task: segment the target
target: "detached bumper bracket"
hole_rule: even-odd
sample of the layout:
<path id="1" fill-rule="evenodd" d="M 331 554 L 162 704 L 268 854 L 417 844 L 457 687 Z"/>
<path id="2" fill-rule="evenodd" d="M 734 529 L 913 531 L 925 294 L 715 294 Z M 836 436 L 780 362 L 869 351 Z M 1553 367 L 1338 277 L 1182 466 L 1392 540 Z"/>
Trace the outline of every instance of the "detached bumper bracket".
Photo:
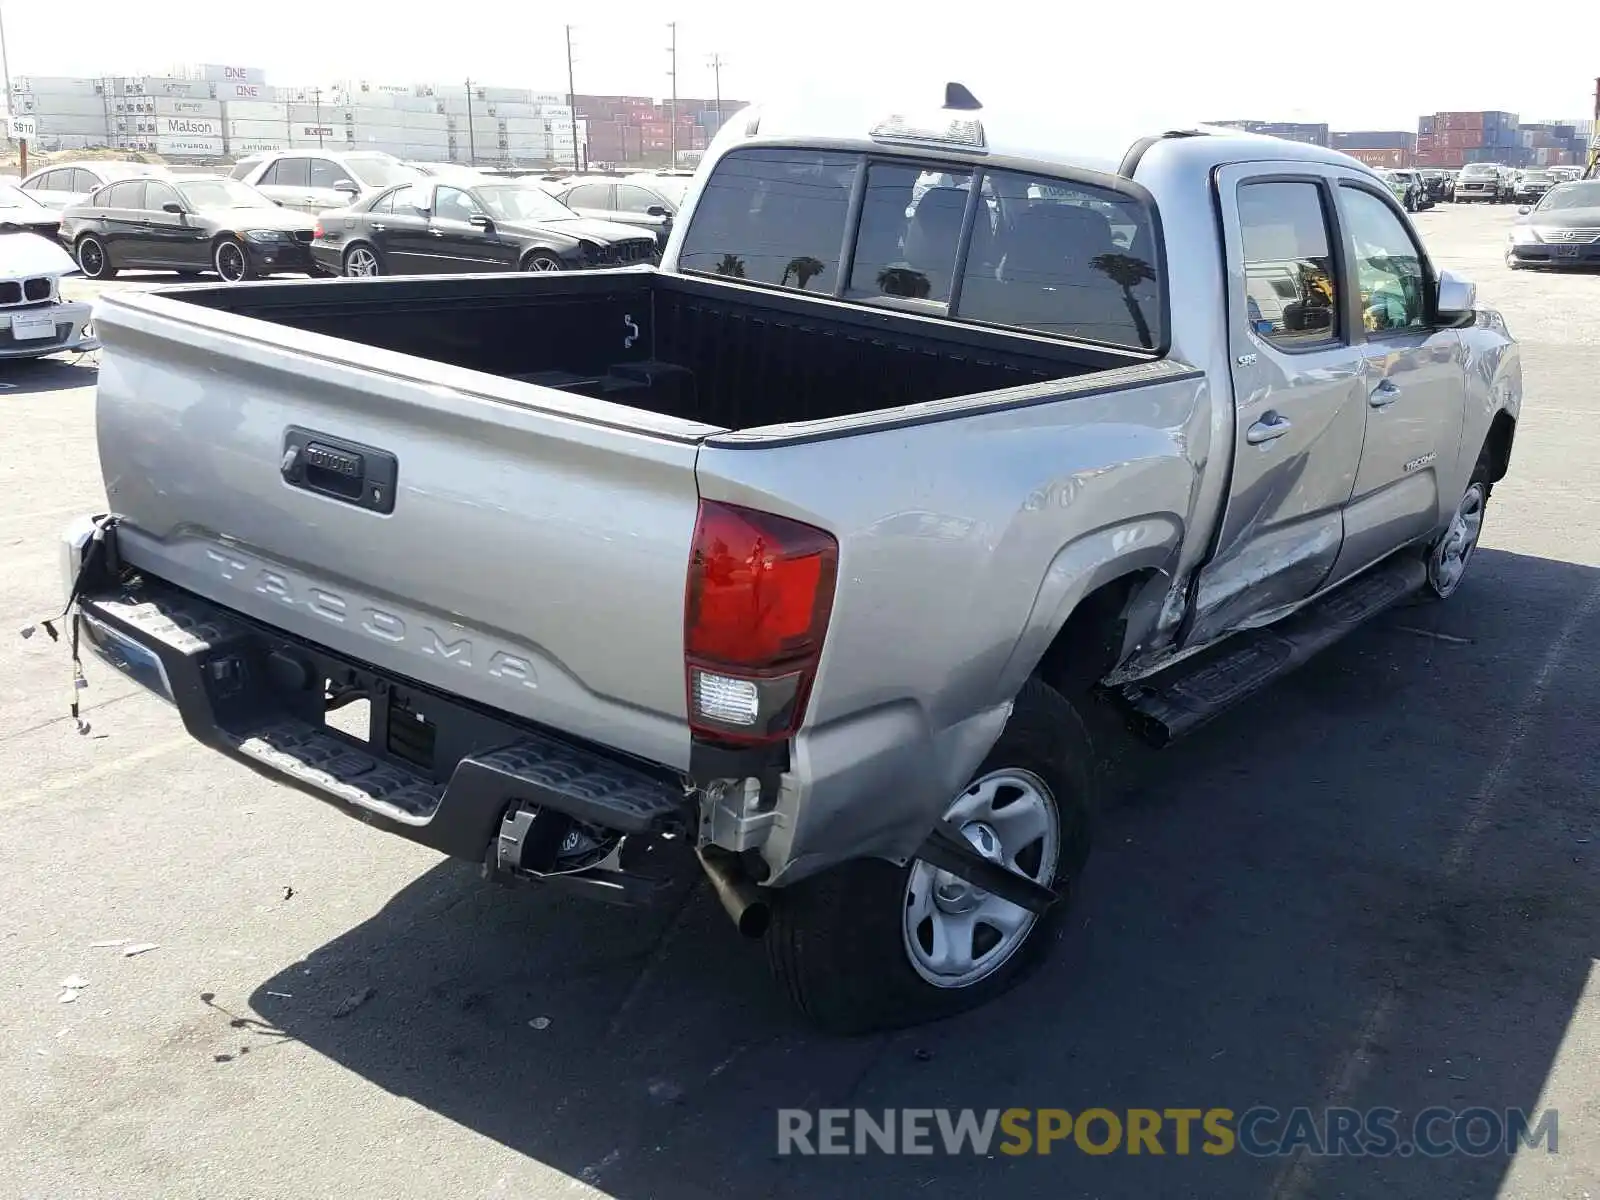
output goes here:
<path id="1" fill-rule="evenodd" d="M 1058 893 L 985 857 L 955 828 L 942 820 L 931 832 L 915 856 L 941 870 L 945 870 L 973 885 L 1021 907 L 1035 915 L 1042 915 L 1061 898 Z"/>

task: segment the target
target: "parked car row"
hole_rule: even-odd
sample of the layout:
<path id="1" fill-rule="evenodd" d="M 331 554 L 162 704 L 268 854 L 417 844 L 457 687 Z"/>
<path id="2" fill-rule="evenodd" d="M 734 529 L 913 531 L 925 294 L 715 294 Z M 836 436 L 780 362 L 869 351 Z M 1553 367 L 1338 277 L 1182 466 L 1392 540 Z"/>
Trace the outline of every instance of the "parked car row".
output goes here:
<path id="1" fill-rule="evenodd" d="M 55 165 L 31 174 L 15 192 L 17 204 L 28 204 L 32 223 L 63 244 L 89 279 L 108 279 L 125 270 L 171 270 L 187 277 L 212 272 L 231 283 L 284 272 L 349 276 L 507 270 L 550 271 L 635 264 L 658 258 L 686 180 L 664 178 L 617 184 L 608 179 L 542 180 L 441 163 L 409 164 L 384 153 L 300 150 L 248 156 L 224 175 L 186 175 L 162 165 L 109 161 Z M 576 212 L 561 196 L 585 202 Z"/>

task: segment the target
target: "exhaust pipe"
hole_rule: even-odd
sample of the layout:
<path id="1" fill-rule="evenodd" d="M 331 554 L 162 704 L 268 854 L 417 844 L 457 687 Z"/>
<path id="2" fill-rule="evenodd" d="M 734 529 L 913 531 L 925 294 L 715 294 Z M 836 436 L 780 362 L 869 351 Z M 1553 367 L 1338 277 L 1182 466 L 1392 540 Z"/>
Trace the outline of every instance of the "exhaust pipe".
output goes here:
<path id="1" fill-rule="evenodd" d="M 697 847 L 696 853 L 717 897 L 741 934 L 747 937 L 758 938 L 766 931 L 770 920 L 770 907 L 733 858 L 713 849 L 709 850 Z"/>

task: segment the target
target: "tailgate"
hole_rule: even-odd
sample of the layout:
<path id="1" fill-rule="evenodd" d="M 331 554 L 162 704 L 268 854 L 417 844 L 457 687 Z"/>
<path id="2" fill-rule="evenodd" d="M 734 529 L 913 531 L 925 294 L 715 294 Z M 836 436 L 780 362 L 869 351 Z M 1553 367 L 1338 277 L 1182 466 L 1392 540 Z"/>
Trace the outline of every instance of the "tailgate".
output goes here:
<path id="1" fill-rule="evenodd" d="M 702 426 L 150 295 L 123 294 L 103 299 L 95 321 L 106 347 L 99 380 L 97 437 L 110 508 L 124 517 L 118 543 L 130 563 L 215 602 L 373 666 L 668 766 L 686 769 L 689 755 L 683 659 L 684 582 L 698 503 L 694 467 Z"/>

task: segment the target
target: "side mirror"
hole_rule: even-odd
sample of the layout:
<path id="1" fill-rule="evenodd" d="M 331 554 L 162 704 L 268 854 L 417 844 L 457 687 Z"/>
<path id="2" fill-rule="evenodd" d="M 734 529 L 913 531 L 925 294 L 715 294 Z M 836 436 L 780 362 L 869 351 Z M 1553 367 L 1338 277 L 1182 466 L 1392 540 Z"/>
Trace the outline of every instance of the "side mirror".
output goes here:
<path id="1" fill-rule="evenodd" d="M 1439 322 L 1446 326 L 1467 325 L 1476 318 L 1476 286 L 1448 270 L 1440 270 L 1437 282 L 1436 311 Z"/>
<path id="2" fill-rule="evenodd" d="M 182 205 L 177 202 L 168 202 L 163 205 L 162 212 L 178 215 L 184 215 L 185 211 Z"/>
<path id="3" fill-rule="evenodd" d="M 481 213 L 473 213 L 468 218 L 468 224 L 474 227 L 487 230 L 492 228 L 492 222 L 489 216 Z"/>
<path id="4" fill-rule="evenodd" d="M 1518 207 L 1517 212 L 1521 215 L 1527 215 L 1532 211 L 1532 207 L 1529 205 L 1522 205 Z"/>
<path id="5" fill-rule="evenodd" d="M 645 215 L 656 218 L 666 218 L 669 214 L 664 206 L 654 205 L 647 208 Z"/>
<path id="6" fill-rule="evenodd" d="M 333 185 L 335 191 L 353 196 L 359 196 L 360 192 L 359 186 L 351 180 L 347 179 L 340 179 Z"/>

